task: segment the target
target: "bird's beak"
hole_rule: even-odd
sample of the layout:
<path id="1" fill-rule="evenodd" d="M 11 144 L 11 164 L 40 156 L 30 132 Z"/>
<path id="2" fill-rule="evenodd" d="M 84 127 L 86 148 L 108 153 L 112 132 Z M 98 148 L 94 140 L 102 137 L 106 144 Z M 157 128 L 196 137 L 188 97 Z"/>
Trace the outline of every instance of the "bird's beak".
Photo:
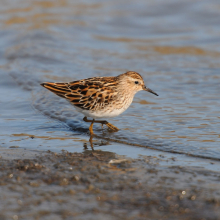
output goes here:
<path id="1" fill-rule="evenodd" d="M 157 96 L 160 96 L 152 90 L 148 88 L 144 85 L 143 88 L 143 90 L 147 91 Z"/>

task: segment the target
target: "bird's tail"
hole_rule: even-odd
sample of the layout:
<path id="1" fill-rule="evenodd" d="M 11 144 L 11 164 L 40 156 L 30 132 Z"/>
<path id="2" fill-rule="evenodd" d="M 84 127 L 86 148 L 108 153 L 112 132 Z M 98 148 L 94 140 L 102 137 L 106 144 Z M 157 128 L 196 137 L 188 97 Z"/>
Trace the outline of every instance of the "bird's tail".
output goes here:
<path id="1" fill-rule="evenodd" d="M 68 83 L 56 83 L 44 82 L 46 83 L 41 83 L 41 87 L 42 86 L 49 90 L 57 95 L 61 97 L 66 98 L 66 96 L 65 95 L 70 92 L 70 90 L 67 84 Z"/>

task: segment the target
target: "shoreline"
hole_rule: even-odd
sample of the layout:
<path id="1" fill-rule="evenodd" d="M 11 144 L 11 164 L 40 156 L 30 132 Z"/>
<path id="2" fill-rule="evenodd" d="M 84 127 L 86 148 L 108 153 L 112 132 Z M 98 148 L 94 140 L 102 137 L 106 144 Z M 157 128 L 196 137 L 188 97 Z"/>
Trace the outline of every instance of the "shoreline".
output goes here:
<path id="1" fill-rule="evenodd" d="M 0 171 L 1 181 L 1 219 L 76 219 L 192 219 L 219 219 L 220 213 L 220 207 L 219 192 L 220 194 L 219 172 L 202 169 L 199 167 L 187 167 L 172 165 L 172 159 L 170 159 L 169 166 L 164 166 L 160 164 L 165 160 L 161 157 L 145 156 L 136 159 L 132 159 L 123 157 L 110 152 L 95 150 L 94 152 L 87 150 L 83 153 L 71 153 L 64 150 L 60 153 L 48 151 L 35 151 L 16 148 L 10 149 L 1 149 L 0 154 L 1 167 Z"/>

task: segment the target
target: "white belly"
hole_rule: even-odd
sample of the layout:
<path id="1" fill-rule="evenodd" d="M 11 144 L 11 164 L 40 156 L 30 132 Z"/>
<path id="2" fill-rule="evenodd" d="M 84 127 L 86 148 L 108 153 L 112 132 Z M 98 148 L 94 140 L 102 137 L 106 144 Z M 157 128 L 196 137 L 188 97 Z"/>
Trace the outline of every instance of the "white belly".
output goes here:
<path id="1" fill-rule="evenodd" d="M 74 106 L 78 112 L 79 112 L 83 114 L 87 117 L 90 117 L 95 119 L 98 118 L 106 118 L 115 117 L 119 115 L 125 111 L 127 109 L 115 109 L 111 111 L 95 111 L 83 110 L 75 106 Z"/>
<path id="2" fill-rule="evenodd" d="M 133 98 L 131 99 L 127 99 L 122 108 L 117 108 L 109 107 L 109 106 L 103 109 L 94 111 L 86 110 L 82 110 L 81 108 L 74 106 L 77 111 L 83 114 L 87 117 L 90 117 L 94 119 L 99 118 L 106 118 L 115 117 L 119 115 L 125 111 L 130 105 L 132 102 Z"/>

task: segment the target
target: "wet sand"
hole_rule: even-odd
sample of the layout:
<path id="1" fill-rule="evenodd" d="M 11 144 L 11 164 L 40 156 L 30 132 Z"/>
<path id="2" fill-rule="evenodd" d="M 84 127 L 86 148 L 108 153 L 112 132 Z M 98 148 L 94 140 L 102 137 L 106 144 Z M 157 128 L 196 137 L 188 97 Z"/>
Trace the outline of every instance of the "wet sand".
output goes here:
<path id="1" fill-rule="evenodd" d="M 138 159 L 131 159 L 122 157 L 109 152 L 85 150 L 84 153 L 71 153 L 63 150 L 60 154 L 49 151 L 32 151 L 19 148 L 13 148 L 9 149 L 1 149 L 0 170 L 1 195 L 0 220 L 15 219 L 51 219 L 55 220 L 62 219 L 129 219 L 185 219 L 202 220 L 215 219 L 219 219 L 220 213 L 220 208 L 219 191 L 220 185 L 219 180 L 220 176 L 219 173 L 207 170 L 197 167 L 182 167 L 174 165 L 170 162 L 175 162 L 175 158 L 171 158 L 143 156 Z M 161 164 L 164 160 L 168 160 L 169 166 L 162 166 Z"/>

